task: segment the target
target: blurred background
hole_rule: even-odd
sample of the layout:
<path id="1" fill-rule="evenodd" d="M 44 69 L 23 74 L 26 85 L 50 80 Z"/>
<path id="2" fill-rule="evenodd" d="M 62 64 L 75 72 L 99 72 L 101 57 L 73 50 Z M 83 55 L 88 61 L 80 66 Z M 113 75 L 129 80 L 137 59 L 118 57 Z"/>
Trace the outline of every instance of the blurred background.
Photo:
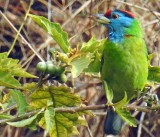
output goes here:
<path id="1" fill-rule="evenodd" d="M 87 42 L 90 38 L 94 36 L 98 39 L 107 38 L 106 32 L 106 28 L 94 22 L 88 18 L 90 15 L 98 13 L 104 13 L 108 9 L 120 9 L 127 10 L 133 12 L 140 21 L 144 30 L 145 34 L 145 38 L 149 53 L 157 52 L 151 64 L 159 66 L 160 62 L 160 56 L 159 58 L 160 50 L 160 0 L 33 0 L 33 3 L 29 13 L 43 16 L 54 22 L 60 23 L 64 31 L 68 33 L 72 47 L 81 46 L 83 42 Z M 24 24 L 21 32 L 22 38 L 23 36 L 45 61 L 48 57 L 47 53 L 48 47 L 59 47 L 50 36 L 41 28 L 29 18 L 24 22 L 24 17 L 30 3 L 30 0 L 0 0 L 0 52 L 8 51 L 14 39 L 16 34 L 15 29 L 19 29 L 19 28 L 23 22 Z M 119 137 L 160 137 L 160 113 L 157 111 L 152 112 L 148 113 L 141 113 L 137 112 L 133 114 L 137 117 L 139 125 L 135 128 L 124 125 L 121 133 Z M 79 94 L 85 101 L 85 104 L 88 105 L 101 104 L 106 102 L 105 96 L 103 92 L 102 85 L 99 79 L 94 78 L 89 76 L 81 75 L 75 81 L 75 92 Z M 19 35 L 13 50 L 10 55 L 10 57 L 20 60 L 20 64 L 29 72 L 33 74 L 38 75 L 35 68 L 37 63 L 40 61 L 37 57 Z M 105 111 L 99 110 L 94 111 L 95 115 L 94 117 L 86 117 L 88 123 L 88 127 L 79 127 L 80 135 L 77 137 L 103 137 L 103 123 L 105 116 Z M 0 127 L 0 137 L 47 137 L 46 133 L 40 128 L 36 131 L 31 131 L 26 128 L 16 128 L 9 126 Z M 160 94 L 160 89 L 156 84 L 154 92 L 159 96 Z M 22 83 L 30 82 L 34 81 L 31 79 L 22 79 Z"/>

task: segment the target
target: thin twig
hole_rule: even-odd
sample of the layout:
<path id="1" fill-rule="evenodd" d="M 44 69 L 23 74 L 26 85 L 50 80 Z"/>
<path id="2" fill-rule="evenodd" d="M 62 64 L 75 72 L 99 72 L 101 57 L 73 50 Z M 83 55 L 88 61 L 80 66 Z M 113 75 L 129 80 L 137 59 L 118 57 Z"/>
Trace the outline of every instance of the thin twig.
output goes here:
<path id="1" fill-rule="evenodd" d="M 144 112 L 143 111 L 140 118 L 140 122 L 138 128 L 137 137 L 141 137 L 142 130 L 143 122 L 144 118 L 146 113 Z M 144 102 L 144 104 L 143 102 L 144 106 L 148 105 Z"/>
<path id="2" fill-rule="evenodd" d="M 63 29 L 71 20 L 85 8 L 90 4 L 92 0 L 90 0 L 86 2 L 72 15 L 62 26 Z"/>
<path id="3" fill-rule="evenodd" d="M 19 33 L 19 35 L 24 43 L 27 45 L 28 45 L 28 46 L 34 53 L 41 61 L 45 61 L 43 59 L 36 51 L 26 39 Z M 1 13 L 3 12 L 1 10 L 0 13 L 3 17 L 13 29 L 17 34 L 18 32 L 18 31 L 14 26 L 5 15 L 6 14 Z"/>
<path id="4" fill-rule="evenodd" d="M 120 3 L 133 7 L 146 11 L 151 11 L 147 8 L 146 8 L 136 5 L 132 3 L 125 2 L 120 0 L 116 0 L 116 2 Z M 156 11 L 153 11 L 154 14 L 158 16 L 160 16 L 160 13 Z"/>
<path id="5" fill-rule="evenodd" d="M 13 49 L 17 40 L 20 33 L 24 25 L 27 18 L 27 16 L 30 10 L 31 6 L 33 2 L 33 0 L 31 0 L 27 11 L 26 13 L 23 21 L 15 37 L 9 50 L 7 54 L 9 57 L 9 55 Z"/>
<path id="6" fill-rule="evenodd" d="M 89 137 L 93 137 L 93 136 L 88 124 L 87 125 L 87 129 L 89 136 Z M 82 117 L 85 119 L 85 116 Z"/>

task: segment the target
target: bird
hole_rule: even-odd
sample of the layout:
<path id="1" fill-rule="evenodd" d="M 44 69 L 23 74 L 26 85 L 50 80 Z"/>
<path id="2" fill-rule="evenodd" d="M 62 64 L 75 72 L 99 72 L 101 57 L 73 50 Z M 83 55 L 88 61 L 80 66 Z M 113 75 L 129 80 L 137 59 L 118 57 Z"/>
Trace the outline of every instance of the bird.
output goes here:
<path id="1" fill-rule="evenodd" d="M 146 45 L 144 38 L 144 33 L 141 25 L 139 21 L 134 14 L 129 11 L 122 10 L 118 9 L 108 10 L 103 14 L 98 14 L 94 15 L 93 19 L 107 28 L 107 36 L 108 34 L 107 42 L 104 46 L 104 49 L 102 54 L 101 65 L 101 79 L 104 84 L 104 88 L 105 92 L 112 92 L 113 96 L 112 103 L 116 103 L 123 99 L 124 96 L 127 95 L 127 100 L 130 101 L 135 98 L 139 96 L 143 89 L 147 81 L 148 73 L 148 53 Z M 122 119 L 113 109 L 109 109 L 104 123 L 104 130 L 105 134 L 117 135 L 121 132 L 122 124 L 124 123 Z"/>

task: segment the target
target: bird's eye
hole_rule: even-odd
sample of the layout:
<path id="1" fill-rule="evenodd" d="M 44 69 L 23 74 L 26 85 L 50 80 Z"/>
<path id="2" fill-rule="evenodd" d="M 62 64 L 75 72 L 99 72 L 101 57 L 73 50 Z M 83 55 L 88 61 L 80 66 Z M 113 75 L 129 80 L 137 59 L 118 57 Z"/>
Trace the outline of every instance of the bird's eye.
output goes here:
<path id="1" fill-rule="evenodd" d="M 115 19 L 119 18 L 120 17 L 116 14 L 112 14 L 112 18 Z"/>

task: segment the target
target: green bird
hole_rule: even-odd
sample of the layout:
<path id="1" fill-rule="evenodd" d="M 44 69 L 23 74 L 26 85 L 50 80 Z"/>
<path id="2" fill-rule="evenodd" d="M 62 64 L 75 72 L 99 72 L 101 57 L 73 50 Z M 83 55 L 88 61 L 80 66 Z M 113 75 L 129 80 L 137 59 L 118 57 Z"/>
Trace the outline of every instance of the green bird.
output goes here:
<path id="1" fill-rule="evenodd" d="M 113 98 L 112 103 L 118 102 L 124 98 L 125 94 L 127 94 L 127 100 L 129 101 L 134 98 L 138 96 L 138 95 L 143 89 L 147 81 L 148 73 L 148 55 L 146 45 L 144 39 L 144 34 L 141 26 L 139 22 L 131 12 L 122 10 L 117 10 L 112 10 L 114 11 L 109 10 L 104 14 L 99 14 L 95 15 L 94 19 L 98 22 L 104 25 L 108 30 L 108 43 L 105 45 L 102 57 L 101 64 L 101 75 L 104 86 L 105 92 L 113 92 Z M 106 134 L 111 134 L 116 135 L 120 132 L 123 122 L 119 115 L 113 110 L 109 108 L 104 125 L 104 130 Z"/>

